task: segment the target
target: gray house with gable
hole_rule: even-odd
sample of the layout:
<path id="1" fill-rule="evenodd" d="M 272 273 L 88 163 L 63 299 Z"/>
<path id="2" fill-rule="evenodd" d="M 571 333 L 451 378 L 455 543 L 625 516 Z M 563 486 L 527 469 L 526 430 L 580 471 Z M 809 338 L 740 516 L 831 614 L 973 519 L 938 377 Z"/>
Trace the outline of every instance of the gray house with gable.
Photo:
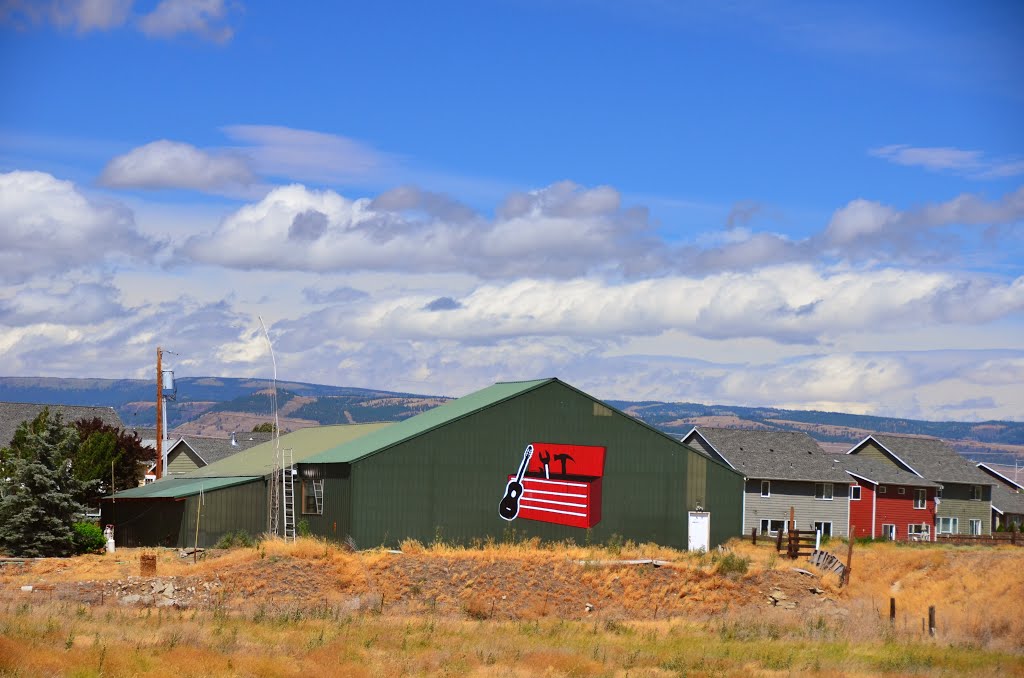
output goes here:
<path id="1" fill-rule="evenodd" d="M 847 536 L 849 527 L 849 488 L 854 481 L 835 459 L 834 455 L 829 455 L 807 434 L 800 432 L 702 427 L 694 427 L 681 441 L 744 474 L 743 519 L 743 534 L 749 534 L 754 527 L 761 535 L 775 536 L 779 530 L 789 530 L 790 508 L 794 510 L 795 530 L 820 530 L 824 536 Z"/>
<path id="2" fill-rule="evenodd" d="M 938 484 L 940 488 L 936 498 L 935 523 L 937 535 L 950 534 L 974 535 L 990 534 L 992 530 L 992 492 L 995 481 L 960 455 L 947 443 L 937 438 L 922 436 L 908 436 L 889 434 L 871 434 L 851 449 L 847 455 L 860 455 L 888 463 Z"/>
<path id="3" fill-rule="evenodd" d="M 1024 484 L 1012 479 L 985 463 L 978 463 L 977 468 L 991 477 L 996 483 L 992 489 L 992 517 L 994 530 L 999 528 L 1008 529 L 1011 524 L 1015 524 L 1019 531 L 1024 525 Z"/>

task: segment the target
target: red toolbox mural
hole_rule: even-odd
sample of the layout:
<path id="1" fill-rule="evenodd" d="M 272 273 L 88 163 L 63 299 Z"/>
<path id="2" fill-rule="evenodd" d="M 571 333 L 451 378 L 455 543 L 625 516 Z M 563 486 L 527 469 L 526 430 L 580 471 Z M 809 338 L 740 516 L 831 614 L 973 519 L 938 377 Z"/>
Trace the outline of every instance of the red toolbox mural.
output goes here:
<path id="1" fill-rule="evenodd" d="M 597 525 L 602 517 L 602 485 L 606 448 L 601 446 L 592 446 L 536 442 L 527 446 L 517 473 L 508 476 L 505 495 L 499 505 L 499 515 L 506 520 L 520 518 L 576 527 L 587 528 Z"/>

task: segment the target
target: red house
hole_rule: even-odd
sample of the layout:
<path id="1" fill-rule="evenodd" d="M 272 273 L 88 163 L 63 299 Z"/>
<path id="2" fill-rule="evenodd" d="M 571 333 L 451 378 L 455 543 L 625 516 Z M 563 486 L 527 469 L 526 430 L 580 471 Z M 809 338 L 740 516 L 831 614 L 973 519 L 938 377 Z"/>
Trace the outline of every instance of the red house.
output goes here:
<path id="1" fill-rule="evenodd" d="M 850 529 L 853 537 L 869 537 L 900 541 L 919 540 L 930 541 L 935 539 L 936 492 L 938 484 L 893 466 L 872 459 L 854 458 L 843 459 L 844 469 L 857 483 L 850 486 Z"/>

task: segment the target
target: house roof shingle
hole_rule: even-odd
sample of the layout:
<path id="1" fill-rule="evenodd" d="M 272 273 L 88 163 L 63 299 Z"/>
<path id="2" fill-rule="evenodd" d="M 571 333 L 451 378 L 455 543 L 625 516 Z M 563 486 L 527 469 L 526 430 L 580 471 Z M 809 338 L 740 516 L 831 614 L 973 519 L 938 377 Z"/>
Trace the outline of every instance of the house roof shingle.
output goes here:
<path id="1" fill-rule="evenodd" d="M 992 495 L 992 506 L 1001 513 L 1006 514 L 1024 514 L 1024 493 L 1014 492 L 1006 486 L 1000 483 L 993 486 Z"/>
<path id="2" fill-rule="evenodd" d="M 880 460 L 854 455 L 843 455 L 838 458 L 839 463 L 848 473 L 852 473 L 878 484 L 889 485 L 903 485 L 915 487 L 938 487 L 938 483 L 918 476 L 895 465 Z"/>
<path id="3" fill-rule="evenodd" d="M 940 483 L 986 484 L 993 485 L 994 481 L 959 454 L 947 443 L 937 438 L 920 436 L 905 436 L 889 434 L 873 434 L 853 448 L 852 453 L 871 438 L 879 443 L 911 469 L 925 478 Z"/>
<path id="4" fill-rule="evenodd" d="M 1004 514 L 1024 514 L 1024 486 L 983 463 L 977 463 L 977 468 L 996 481 L 992 493 L 992 504 L 995 509 Z"/>
<path id="5" fill-rule="evenodd" d="M 35 419 L 44 408 L 49 408 L 51 413 L 60 413 L 64 422 L 69 423 L 84 419 L 98 418 L 106 424 L 119 428 L 123 428 L 123 423 L 114 408 L 110 407 L 80 406 L 53 404 L 7 402 L 0 402 L 0 448 L 8 446 L 12 440 L 19 425 L 23 422 Z"/>
<path id="6" fill-rule="evenodd" d="M 700 426 L 693 429 L 735 468 L 749 478 L 762 479 L 817 481 L 848 483 L 853 482 L 831 455 L 826 454 L 810 436 L 803 432 L 738 429 Z"/>

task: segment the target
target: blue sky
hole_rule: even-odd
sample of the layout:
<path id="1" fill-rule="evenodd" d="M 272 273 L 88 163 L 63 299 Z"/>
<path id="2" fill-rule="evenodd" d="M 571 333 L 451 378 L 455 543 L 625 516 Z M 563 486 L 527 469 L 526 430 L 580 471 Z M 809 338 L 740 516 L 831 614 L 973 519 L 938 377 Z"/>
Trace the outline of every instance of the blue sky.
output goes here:
<path id="1" fill-rule="evenodd" d="M 26 375 L 148 376 L 157 343 L 178 351 L 178 374 L 267 375 L 269 360 L 256 315 L 267 320 L 285 379 L 457 395 L 501 379 L 559 376 L 599 396 L 835 409 L 942 419 L 1024 419 L 1024 66 L 1024 11 L 1018 3 L 759 3 L 591 2 L 281 3 L 208 0 L 0 0 L 0 277 L 0 373 Z"/>

